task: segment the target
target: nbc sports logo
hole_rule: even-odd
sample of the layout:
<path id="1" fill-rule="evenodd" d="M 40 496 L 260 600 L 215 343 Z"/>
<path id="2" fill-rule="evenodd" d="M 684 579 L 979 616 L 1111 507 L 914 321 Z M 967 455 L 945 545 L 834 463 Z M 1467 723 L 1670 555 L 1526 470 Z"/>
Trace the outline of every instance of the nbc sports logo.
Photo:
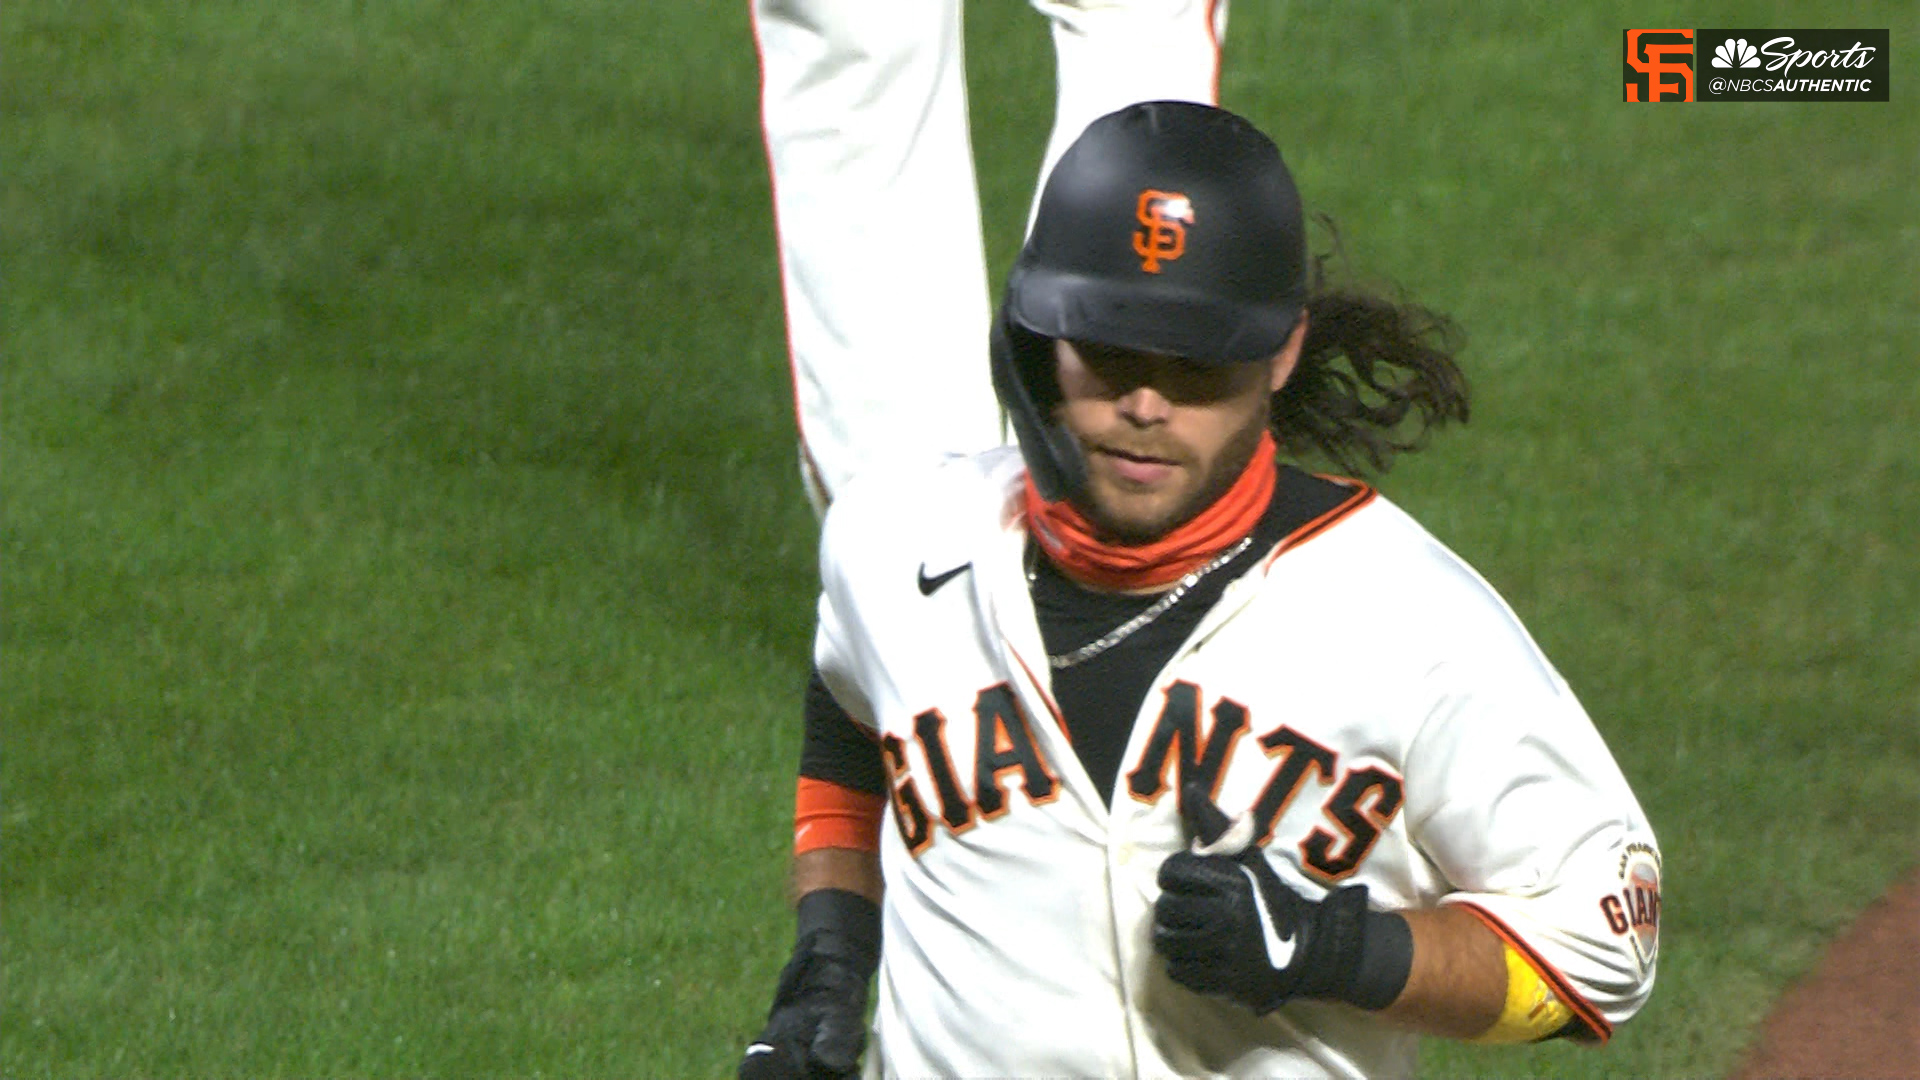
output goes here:
<path id="1" fill-rule="evenodd" d="M 1716 68 L 1755 68 L 1761 66 L 1757 50 L 1745 38 L 1724 40 L 1714 51 L 1710 64 Z"/>

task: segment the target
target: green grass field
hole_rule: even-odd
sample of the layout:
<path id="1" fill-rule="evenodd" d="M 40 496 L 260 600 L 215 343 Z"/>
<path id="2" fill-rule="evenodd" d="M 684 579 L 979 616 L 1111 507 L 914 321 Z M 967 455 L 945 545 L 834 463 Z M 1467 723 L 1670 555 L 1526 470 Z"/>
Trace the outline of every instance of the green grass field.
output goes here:
<path id="1" fill-rule="evenodd" d="M 813 519 L 799 491 L 746 4 L 77 1 L 29 0 L 0 9 L 1 621 L 0 1074 L 7 1076 L 722 1076 L 759 1023 L 792 931 L 781 892 L 813 586 Z M 1822 5 L 1818 25 L 1893 27 L 1891 104 L 1625 106 L 1619 98 L 1621 15 L 1543 14 L 1534 6 L 1238 2 L 1222 97 L 1277 136 L 1312 206 L 1338 219 L 1353 267 L 1453 313 L 1468 331 L 1477 415 L 1383 484 L 1502 589 L 1583 697 L 1641 796 L 1667 851 L 1666 941 L 1654 1000 L 1604 1051 L 1427 1049 L 1430 1075 L 1714 1075 L 1736 1058 L 1770 1001 L 1891 878 L 1920 858 L 1920 234 L 1914 210 L 1920 100 L 1908 81 L 1920 20 L 1911 4 Z M 971 14 L 977 140 L 996 268 L 1012 258 L 1052 102 L 1045 26 L 1022 3 L 979 3 Z M 1672 24 L 1804 26 L 1812 8 L 1704 3 Z"/>

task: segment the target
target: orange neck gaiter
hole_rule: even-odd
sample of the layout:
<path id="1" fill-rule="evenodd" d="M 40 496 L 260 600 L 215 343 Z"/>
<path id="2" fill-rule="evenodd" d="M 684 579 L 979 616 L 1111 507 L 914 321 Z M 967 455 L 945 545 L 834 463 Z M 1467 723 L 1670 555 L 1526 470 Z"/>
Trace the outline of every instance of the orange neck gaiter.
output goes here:
<path id="1" fill-rule="evenodd" d="M 1030 477 L 1025 480 L 1024 503 L 1030 532 L 1047 556 L 1071 578 L 1098 588 L 1129 592 L 1167 587 L 1203 565 L 1234 542 L 1249 534 L 1269 505 L 1277 480 L 1276 445 L 1270 432 L 1263 432 L 1252 458 L 1232 487 L 1197 516 L 1158 540 L 1143 545 L 1121 545 L 1100 539 L 1096 527 L 1066 501 L 1047 503 L 1041 499 Z"/>

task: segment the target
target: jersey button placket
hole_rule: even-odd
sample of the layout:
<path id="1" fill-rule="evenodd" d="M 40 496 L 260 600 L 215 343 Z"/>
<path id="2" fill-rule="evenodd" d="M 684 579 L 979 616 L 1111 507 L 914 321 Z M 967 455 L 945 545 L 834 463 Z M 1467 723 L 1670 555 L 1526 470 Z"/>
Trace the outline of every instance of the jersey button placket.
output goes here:
<path id="1" fill-rule="evenodd" d="M 1134 898 L 1140 885 L 1132 871 L 1138 862 L 1138 848 L 1128 836 L 1129 807 L 1118 807 L 1111 819 L 1108 852 L 1107 884 L 1113 940 L 1115 970 L 1118 977 L 1119 1024 L 1126 1038 L 1114 1047 L 1111 1075 L 1136 1075 L 1138 1067 L 1134 1043 L 1145 1035 L 1136 1029 L 1136 1004 L 1131 998 L 1132 973 L 1138 960 L 1136 942 L 1130 938 L 1126 929 L 1136 923 L 1127 914 L 1139 901 Z"/>

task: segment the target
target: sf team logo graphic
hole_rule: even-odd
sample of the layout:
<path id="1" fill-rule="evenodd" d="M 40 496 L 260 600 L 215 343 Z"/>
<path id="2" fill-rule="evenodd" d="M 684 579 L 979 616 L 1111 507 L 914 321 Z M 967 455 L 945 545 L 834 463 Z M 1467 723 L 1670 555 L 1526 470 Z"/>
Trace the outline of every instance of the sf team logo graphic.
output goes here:
<path id="1" fill-rule="evenodd" d="M 1634 843 L 1628 845 L 1619 861 L 1620 891 L 1601 897 L 1600 907 L 1609 928 L 1616 935 L 1629 936 L 1636 957 L 1644 969 L 1652 967 L 1657 957 L 1661 905 L 1660 856 L 1649 844 Z"/>
<path id="2" fill-rule="evenodd" d="M 1134 251 L 1142 260 L 1142 271 L 1159 274 L 1161 261 L 1175 261 L 1185 253 L 1185 226 L 1193 223 L 1195 219 L 1191 202 L 1184 194 L 1148 189 L 1140 192 L 1136 217 L 1142 227 L 1135 231 L 1133 241 Z"/>
<path id="3" fill-rule="evenodd" d="M 1708 102 L 1889 101 L 1890 31 L 1886 29 L 1791 28 L 1623 29 L 1623 102 Z"/>
<path id="4" fill-rule="evenodd" d="M 1695 101 L 1694 29 L 1629 29 L 1624 31 L 1623 76 L 1625 102 Z"/>

